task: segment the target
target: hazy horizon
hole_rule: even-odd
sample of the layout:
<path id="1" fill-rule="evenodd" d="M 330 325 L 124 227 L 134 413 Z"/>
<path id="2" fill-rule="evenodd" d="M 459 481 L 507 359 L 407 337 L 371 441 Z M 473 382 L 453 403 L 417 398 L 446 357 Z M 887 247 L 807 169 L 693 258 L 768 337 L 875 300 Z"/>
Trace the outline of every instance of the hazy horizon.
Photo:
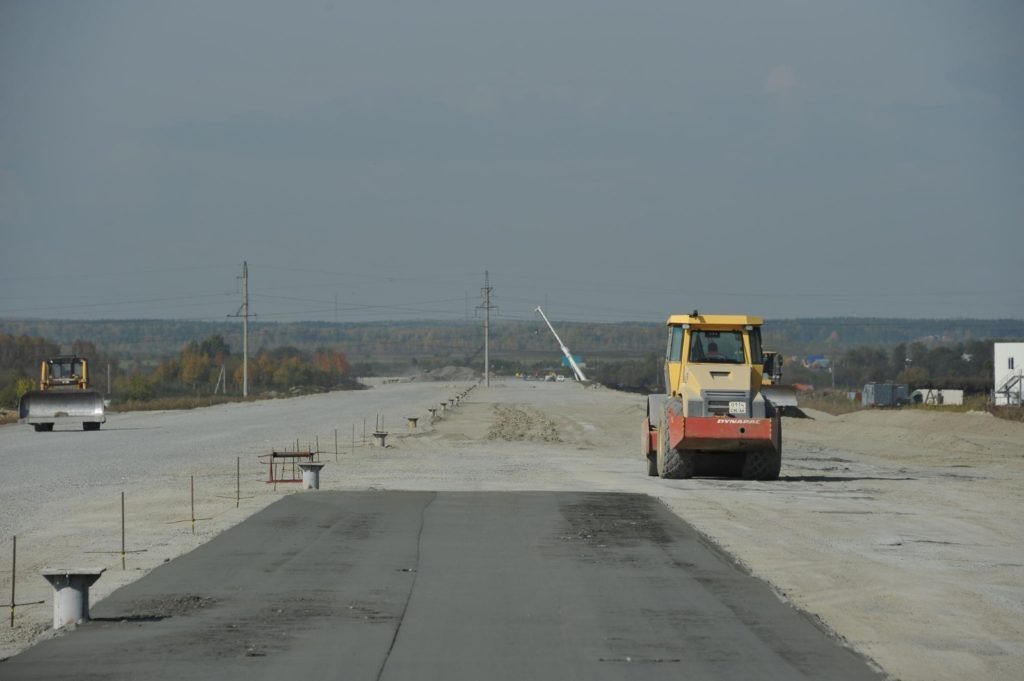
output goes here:
<path id="1" fill-rule="evenodd" d="M 239 312 L 242 261 L 249 262 L 250 311 L 263 321 L 460 320 L 474 315 L 488 270 L 498 319 L 533 319 L 536 305 L 561 320 L 662 321 L 673 312 L 744 313 L 775 319 L 837 317 L 1018 319 L 1024 317 L 1021 277 L 1024 236 L 1024 4 L 1017 2 L 656 2 L 343 2 L 141 1 L 41 2 L 7 0 L 0 13 L 0 318 L 95 319 L 144 318 L 218 320 Z"/>

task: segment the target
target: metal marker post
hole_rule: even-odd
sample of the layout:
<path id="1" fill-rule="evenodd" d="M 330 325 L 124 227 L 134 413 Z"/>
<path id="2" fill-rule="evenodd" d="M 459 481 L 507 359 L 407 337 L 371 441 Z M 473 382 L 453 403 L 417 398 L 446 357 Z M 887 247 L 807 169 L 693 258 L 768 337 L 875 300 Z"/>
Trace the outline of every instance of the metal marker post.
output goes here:
<path id="1" fill-rule="evenodd" d="M 236 457 L 236 509 L 239 508 L 240 500 L 240 457 Z"/>
<path id="2" fill-rule="evenodd" d="M 336 458 L 336 462 L 338 462 L 338 431 L 336 427 L 334 430 L 335 452 Z"/>
<path id="3" fill-rule="evenodd" d="M 123 491 L 121 494 L 121 553 L 122 571 L 126 570 L 125 532 L 125 495 Z"/>
<path id="4" fill-rule="evenodd" d="M 352 440 L 351 438 L 352 454 L 354 457 L 355 453 L 355 425 L 353 422 L 352 427 Z"/>
<path id="5" fill-rule="evenodd" d="M 16 564 L 16 554 L 17 538 L 15 535 L 13 539 L 12 566 L 11 589 L 10 614 L 10 626 L 14 628 L 15 604 Z"/>
<path id="6" fill-rule="evenodd" d="M 195 525 L 196 521 L 194 507 L 194 474 L 190 478 L 191 511 L 191 522 L 192 534 L 195 535 Z"/>
<path id="7" fill-rule="evenodd" d="M 16 567 L 17 545 L 17 539 L 16 535 L 12 537 L 12 558 L 11 581 L 10 623 L 11 628 L 14 628 L 15 612 L 15 608 L 19 606 L 38 605 L 46 602 L 43 600 L 33 602 L 19 603 L 16 602 Z"/>

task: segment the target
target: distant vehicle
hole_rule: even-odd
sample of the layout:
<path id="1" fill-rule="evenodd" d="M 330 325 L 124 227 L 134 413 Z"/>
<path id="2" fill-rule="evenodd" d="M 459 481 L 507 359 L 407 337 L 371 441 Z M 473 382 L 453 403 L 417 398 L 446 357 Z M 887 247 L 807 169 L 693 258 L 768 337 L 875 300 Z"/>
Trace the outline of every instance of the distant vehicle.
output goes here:
<path id="1" fill-rule="evenodd" d="M 62 356 L 43 360 L 41 364 L 39 390 L 27 391 L 19 401 L 20 422 L 32 424 L 37 432 L 52 431 L 56 423 L 81 423 L 83 430 L 98 430 L 105 419 L 104 399 L 100 393 L 89 388 L 88 359 L 76 356 Z"/>

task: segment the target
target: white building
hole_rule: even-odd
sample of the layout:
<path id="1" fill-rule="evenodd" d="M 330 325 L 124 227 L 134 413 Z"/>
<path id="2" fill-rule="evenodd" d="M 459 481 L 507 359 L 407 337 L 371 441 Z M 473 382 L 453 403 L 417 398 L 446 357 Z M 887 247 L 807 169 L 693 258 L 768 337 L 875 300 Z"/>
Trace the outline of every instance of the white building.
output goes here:
<path id="1" fill-rule="evenodd" d="M 1024 390 L 1024 343 L 994 343 L 994 405 L 1013 405 L 1020 406 L 1022 402 L 1022 390 Z"/>
<path id="2" fill-rule="evenodd" d="M 911 402 L 916 404 L 935 405 L 963 405 L 964 390 L 954 389 L 916 389 L 911 394 Z"/>

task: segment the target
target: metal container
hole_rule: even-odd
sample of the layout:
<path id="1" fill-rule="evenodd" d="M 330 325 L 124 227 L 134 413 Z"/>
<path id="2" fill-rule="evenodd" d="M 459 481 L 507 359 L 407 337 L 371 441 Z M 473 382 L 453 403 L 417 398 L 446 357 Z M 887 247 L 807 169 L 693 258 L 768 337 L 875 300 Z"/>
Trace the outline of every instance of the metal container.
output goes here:
<path id="1" fill-rule="evenodd" d="M 909 389 L 907 384 L 884 383 L 869 383 L 864 386 L 862 394 L 862 406 L 889 407 L 899 406 L 908 403 Z"/>

